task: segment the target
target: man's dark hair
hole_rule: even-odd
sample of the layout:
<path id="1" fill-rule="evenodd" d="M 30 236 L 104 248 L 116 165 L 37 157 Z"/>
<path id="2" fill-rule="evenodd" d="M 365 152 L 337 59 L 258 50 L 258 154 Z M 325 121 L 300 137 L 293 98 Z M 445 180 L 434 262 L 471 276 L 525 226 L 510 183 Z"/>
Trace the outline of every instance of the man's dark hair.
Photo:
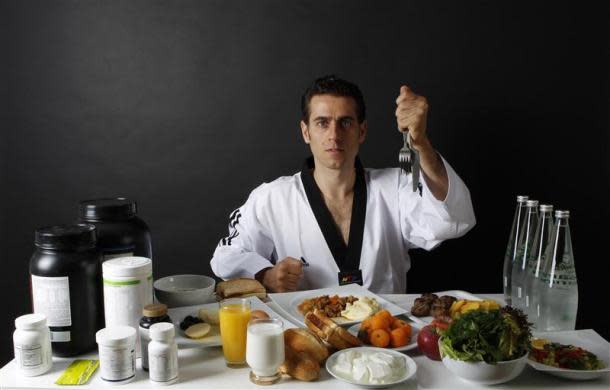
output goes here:
<path id="1" fill-rule="evenodd" d="M 366 112 L 364 98 L 358 86 L 348 81 L 341 79 L 334 75 L 329 75 L 317 79 L 307 88 L 301 99 L 302 120 L 306 123 L 308 123 L 310 112 L 310 102 L 313 96 L 327 94 L 345 97 L 350 97 L 354 99 L 356 103 L 356 111 L 358 123 L 362 123 L 366 118 Z"/>

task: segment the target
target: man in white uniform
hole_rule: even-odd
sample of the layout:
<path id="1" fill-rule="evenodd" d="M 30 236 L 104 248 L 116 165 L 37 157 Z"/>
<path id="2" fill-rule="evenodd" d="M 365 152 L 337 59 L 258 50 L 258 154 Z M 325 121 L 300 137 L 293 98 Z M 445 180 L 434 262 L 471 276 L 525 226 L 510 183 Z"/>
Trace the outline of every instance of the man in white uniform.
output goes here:
<path id="1" fill-rule="evenodd" d="M 409 249 L 418 247 L 431 250 L 444 240 L 461 236 L 474 226 L 475 218 L 468 189 L 451 167 L 434 149 L 426 133 L 428 104 L 425 98 L 417 95 L 405 86 L 401 86 L 396 111 L 398 130 L 410 132 L 413 147 L 420 153 L 422 176 L 420 192 L 412 190 L 412 176 L 399 168 L 379 169 L 364 169 L 357 156 L 360 144 L 364 142 L 367 132 L 366 110 L 363 98 L 358 86 L 334 76 L 327 76 L 314 81 L 302 97 L 302 119 L 300 124 L 304 141 L 310 145 L 312 156 L 305 163 L 301 172 L 261 185 L 252 192 L 245 204 L 230 214 L 229 235 L 221 240 L 211 261 L 212 269 L 217 276 L 226 279 L 242 277 L 257 278 L 271 293 L 336 286 L 344 282 L 358 282 L 375 293 L 404 293 L 406 289 L 406 274 L 410 266 Z M 397 149 L 387 152 L 397 156 Z"/>

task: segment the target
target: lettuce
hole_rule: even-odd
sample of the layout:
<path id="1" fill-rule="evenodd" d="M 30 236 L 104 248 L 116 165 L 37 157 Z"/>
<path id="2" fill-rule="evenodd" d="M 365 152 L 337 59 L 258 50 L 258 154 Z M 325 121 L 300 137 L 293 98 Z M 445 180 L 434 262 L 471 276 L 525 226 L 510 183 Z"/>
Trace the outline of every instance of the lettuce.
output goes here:
<path id="1" fill-rule="evenodd" d="M 497 362 L 515 359 L 523 356 L 529 351 L 531 335 L 531 324 L 527 322 L 527 318 L 521 311 L 508 307 L 499 310 L 487 311 L 476 310 L 468 312 L 454 320 L 442 336 L 440 342 L 440 349 L 442 354 L 456 360 L 469 361 L 482 361 L 493 364 Z"/>

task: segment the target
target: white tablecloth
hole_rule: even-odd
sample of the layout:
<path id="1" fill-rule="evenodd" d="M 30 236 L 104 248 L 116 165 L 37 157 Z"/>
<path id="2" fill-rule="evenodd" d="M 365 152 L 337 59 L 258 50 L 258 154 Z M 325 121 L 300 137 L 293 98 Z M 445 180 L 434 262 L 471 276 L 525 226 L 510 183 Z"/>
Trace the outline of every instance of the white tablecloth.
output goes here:
<path id="1" fill-rule="evenodd" d="M 432 361 L 417 351 L 407 352 L 417 362 L 417 373 L 415 378 L 395 387 L 403 389 L 475 389 L 479 388 L 508 389 L 576 389 L 610 389 L 610 375 L 593 381 L 577 382 L 561 379 L 538 372 L 528 366 L 519 377 L 508 383 L 491 387 L 479 386 L 463 381 L 447 370 L 441 362 Z M 251 383 L 248 378 L 249 368 L 229 369 L 225 364 L 221 347 L 179 350 L 180 381 L 171 388 L 192 389 L 227 389 L 262 388 Z M 65 359 L 54 358 L 53 368 L 49 373 L 36 377 L 29 378 L 21 376 L 17 373 L 14 361 L 10 362 L 0 370 L 0 389 L 54 389 L 61 388 L 98 389 L 111 387 L 102 381 L 97 371 L 87 385 L 73 387 L 69 386 L 58 386 L 53 383 L 74 358 Z M 335 390 L 340 389 L 357 388 L 333 378 L 323 369 L 319 380 L 314 382 L 300 382 L 287 377 L 277 384 L 269 387 L 273 389 L 313 389 L 317 390 L 330 389 Z M 130 383 L 115 387 L 125 389 L 150 389 L 159 387 L 150 383 L 147 373 L 141 370 L 138 362 L 136 378 Z M 390 294 L 382 296 L 404 308 L 413 301 L 417 294 Z M 502 301 L 502 294 L 476 294 L 482 297 Z M 86 357 L 96 358 L 95 354 Z"/>

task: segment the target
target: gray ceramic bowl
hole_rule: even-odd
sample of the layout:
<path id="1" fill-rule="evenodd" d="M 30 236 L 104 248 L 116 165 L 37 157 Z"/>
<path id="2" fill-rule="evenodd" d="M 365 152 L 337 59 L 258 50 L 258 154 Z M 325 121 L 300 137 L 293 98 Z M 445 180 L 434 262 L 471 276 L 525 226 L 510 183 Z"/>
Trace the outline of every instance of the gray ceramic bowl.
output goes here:
<path id="1" fill-rule="evenodd" d="M 215 280 L 210 277 L 202 275 L 192 275 L 186 274 L 184 275 L 175 275 L 166 277 L 156 280 L 153 284 L 156 300 L 161 303 L 165 304 L 170 308 L 174 307 L 198 305 L 213 302 L 215 301 Z"/>

